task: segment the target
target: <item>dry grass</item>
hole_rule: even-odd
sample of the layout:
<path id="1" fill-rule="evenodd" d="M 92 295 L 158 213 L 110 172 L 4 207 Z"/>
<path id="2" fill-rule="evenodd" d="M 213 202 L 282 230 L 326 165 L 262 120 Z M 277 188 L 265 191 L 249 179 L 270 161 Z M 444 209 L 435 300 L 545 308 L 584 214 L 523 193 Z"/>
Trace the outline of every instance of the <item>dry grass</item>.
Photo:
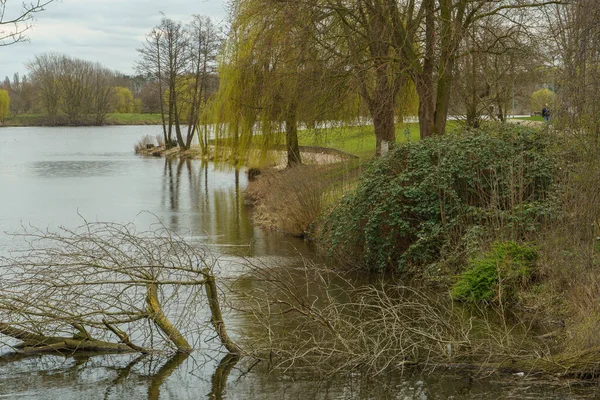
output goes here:
<path id="1" fill-rule="evenodd" d="M 600 163 L 596 146 L 589 143 L 582 143 L 580 136 L 575 143 L 566 137 L 562 137 L 561 148 L 567 148 L 562 168 L 561 197 L 562 210 L 559 218 L 546 228 L 544 234 L 538 239 L 540 259 L 539 264 L 540 278 L 544 280 L 545 292 L 536 299 L 537 306 L 545 311 L 558 325 L 566 325 L 565 336 L 565 348 L 571 352 L 600 346 L 600 189 Z"/>
<path id="2" fill-rule="evenodd" d="M 304 237 L 310 232 L 311 225 L 329 205 L 338 200 L 345 193 L 353 187 L 358 175 L 359 168 L 357 162 L 350 162 L 325 165 L 302 165 L 282 170 L 270 169 L 264 170 L 255 181 L 251 182 L 246 190 L 247 197 L 253 201 L 255 205 L 253 216 L 254 222 L 267 229 L 276 229 L 293 236 Z"/>
<path id="3" fill-rule="evenodd" d="M 148 150 L 149 146 L 154 147 L 156 146 L 155 139 L 155 138 L 150 135 L 146 135 L 143 137 L 134 145 L 134 150 L 136 154 L 138 154 L 144 152 Z"/>
<path id="4" fill-rule="evenodd" d="M 369 283 L 343 272 L 307 263 L 300 267 L 273 268 L 263 265 L 246 265 L 249 274 L 240 278 L 244 291 L 237 291 L 236 308 L 243 315 L 250 334 L 244 335 L 244 347 L 248 354 L 267 363 L 273 369 L 290 373 L 310 371 L 325 375 L 360 371 L 375 375 L 391 371 L 402 371 L 413 366 L 431 369 L 450 365 L 474 365 L 495 367 L 508 360 L 532 358 L 532 354 L 545 354 L 544 344 L 536 343 L 526 334 L 528 327 L 518 321 L 503 325 L 494 317 L 478 311 L 458 308 L 443 292 L 439 294 L 425 288 L 418 289 L 386 278 Z M 249 278 L 253 283 L 250 289 L 245 283 Z"/>

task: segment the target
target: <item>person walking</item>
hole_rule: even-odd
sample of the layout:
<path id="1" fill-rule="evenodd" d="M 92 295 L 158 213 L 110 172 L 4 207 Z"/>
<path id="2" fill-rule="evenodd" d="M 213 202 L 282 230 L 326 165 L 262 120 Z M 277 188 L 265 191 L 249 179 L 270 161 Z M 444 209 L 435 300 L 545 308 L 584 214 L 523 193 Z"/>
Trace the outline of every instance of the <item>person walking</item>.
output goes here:
<path id="1" fill-rule="evenodd" d="M 549 122 L 550 114 L 550 110 L 548 109 L 548 105 L 546 104 L 542 110 L 541 112 L 543 119 L 544 117 L 545 122 Z"/>

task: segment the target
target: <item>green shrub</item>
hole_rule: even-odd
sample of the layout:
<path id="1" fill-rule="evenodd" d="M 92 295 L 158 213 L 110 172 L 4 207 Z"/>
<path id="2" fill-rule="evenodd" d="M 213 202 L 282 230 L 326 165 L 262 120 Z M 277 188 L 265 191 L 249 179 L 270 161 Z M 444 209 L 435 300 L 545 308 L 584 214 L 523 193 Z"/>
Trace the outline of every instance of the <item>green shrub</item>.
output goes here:
<path id="1" fill-rule="evenodd" d="M 441 254 L 455 251 L 463 236 L 475 226 L 481 226 L 490 231 L 503 232 L 503 236 L 515 239 L 522 238 L 525 233 L 536 229 L 540 220 L 549 216 L 553 209 L 550 189 L 554 181 L 555 163 L 547 150 L 549 142 L 547 137 L 531 129 L 518 126 L 492 125 L 483 129 L 460 135 L 447 135 L 398 146 L 386 156 L 373 161 L 361 176 L 355 192 L 344 197 L 341 202 L 322 219 L 316 234 L 318 242 L 329 252 L 348 261 L 353 261 L 361 267 L 377 270 L 404 270 L 408 267 L 428 265 L 437 261 Z"/>
<path id="2" fill-rule="evenodd" d="M 495 242 L 490 251 L 478 257 L 471 259 L 467 267 L 452 288 L 452 297 L 456 300 L 471 302 L 489 302 L 510 300 L 514 295 L 516 288 L 529 281 L 532 274 L 533 264 L 536 258 L 536 251 L 530 247 L 512 242 Z"/>
<path id="3" fill-rule="evenodd" d="M 549 107 L 553 105 L 554 101 L 554 93 L 550 90 L 546 88 L 543 88 L 536 91 L 531 95 L 530 104 L 532 112 L 536 112 L 540 113 L 544 107 Z"/>

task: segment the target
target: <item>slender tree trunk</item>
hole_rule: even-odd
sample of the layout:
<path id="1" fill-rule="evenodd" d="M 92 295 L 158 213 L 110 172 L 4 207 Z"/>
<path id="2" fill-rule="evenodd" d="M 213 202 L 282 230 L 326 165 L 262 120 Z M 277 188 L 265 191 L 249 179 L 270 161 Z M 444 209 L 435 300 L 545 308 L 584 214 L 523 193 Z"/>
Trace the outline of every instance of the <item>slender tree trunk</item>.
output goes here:
<path id="1" fill-rule="evenodd" d="M 206 279 L 205 290 L 211 312 L 211 322 L 223 346 L 232 354 L 240 354 L 241 350 L 229 337 L 226 330 L 221 311 L 216 283 L 213 275 L 208 269 L 204 269 L 203 273 Z"/>
<path id="2" fill-rule="evenodd" d="M 297 130 L 297 104 L 293 101 L 288 107 L 285 120 L 286 138 L 287 162 L 287 167 L 292 167 L 301 163 L 301 158 Z"/>
<path id="3" fill-rule="evenodd" d="M 173 107 L 174 105 L 171 93 L 169 93 L 168 115 L 168 132 L 167 132 L 169 144 L 168 143 L 167 148 L 169 148 L 173 147 L 172 142 L 173 115 L 174 113 L 173 111 Z M 169 85 L 169 89 L 171 92 L 171 85 Z"/>
<path id="4" fill-rule="evenodd" d="M 175 127 L 177 142 L 180 148 L 185 150 L 189 149 L 186 146 L 186 142 L 184 141 L 180 125 L 179 112 L 176 96 L 174 96 L 174 117 Z"/>
<path id="5" fill-rule="evenodd" d="M 418 115 L 419 119 L 420 137 L 422 139 L 429 137 L 433 134 L 434 126 L 434 118 L 435 112 L 434 107 L 434 98 L 432 76 L 428 75 L 424 75 L 417 78 L 415 84 L 419 100 Z"/>
<path id="6" fill-rule="evenodd" d="M 147 284 L 147 309 L 151 319 L 171 341 L 177 348 L 178 352 L 189 353 L 192 351 L 192 347 L 177 329 L 173 325 L 164 313 L 160 304 L 158 294 L 158 284 Z"/>
<path id="7" fill-rule="evenodd" d="M 444 62 L 443 72 L 441 74 L 438 80 L 436 106 L 435 106 L 433 134 L 438 135 L 444 135 L 445 133 L 451 94 L 451 87 L 453 76 L 452 70 L 454 66 L 453 58 L 451 58 Z"/>
<path id="8" fill-rule="evenodd" d="M 422 71 L 414 77 L 416 89 L 419 97 L 419 113 L 420 135 L 421 139 L 431 136 L 434 132 L 435 118 L 434 87 L 433 77 L 435 38 L 435 4 L 434 0 L 423 0 L 427 3 L 424 6 L 426 11 L 425 20 L 425 54 Z"/>
<path id="9" fill-rule="evenodd" d="M 440 58 L 438 70 L 438 76 L 434 117 L 434 124 L 432 133 L 435 135 L 441 135 L 445 134 L 446 125 L 451 92 L 451 87 L 453 76 L 455 46 L 452 25 L 452 0 L 439 0 L 439 10 L 440 14 L 439 23 Z"/>
<path id="10" fill-rule="evenodd" d="M 160 37 L 157 37 L 157 42 L 156 46 L 157 52 L 157 73 L 159 92 L 159 99 L 161 118 L 163 133 L 163 139 L 165 144 L 165 148 L 168 149 L 170 148 L 170 138 L 167 134 L 165 115 L 164 105 L 163 90 L 163 85 L 161 69 L 160 44 Z"/>

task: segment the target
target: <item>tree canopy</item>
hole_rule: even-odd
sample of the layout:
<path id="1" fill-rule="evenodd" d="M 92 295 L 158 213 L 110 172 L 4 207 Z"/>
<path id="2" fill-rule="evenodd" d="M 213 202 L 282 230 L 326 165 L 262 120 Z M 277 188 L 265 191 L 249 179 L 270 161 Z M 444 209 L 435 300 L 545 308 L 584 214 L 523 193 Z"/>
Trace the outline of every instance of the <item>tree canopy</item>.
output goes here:
<path id="1" fill-rule="evenodd" d="M 341 88 L 351 88 L 367 110 L 374 128 L 377 144 L 377 154 L 381 153 L 382 144 L 395 142 L 395 126 L 404 102 L 411 99 L 406 95 L 415 89 L 419 99 L 418 112 L 421 138 L 445 133 L 457 63 L 465 53 L 464 44 L 471 29 L 483 30 L 497 29 L 499 33 L 514 26 L 524 29 L 529 27 L 528 21 L 540 7 L 561 3 L 560 1 L 520 0 L 491 1 L 487 0 L 402 0 L 398 1 L 376 0 L 358 0 L 347 2 L 335 0 L 274 1 L 236 0 L 232 8 L 232 27 L 221 70 L 223 103 L 220 110 L 227 122 L 228 135 L 241 143 L 250 143 L 244 139 L 253 134 L 259 120 L 262 135 L 283 126 L 295 126 L 290 120 L 302 118 L 298 113 L 302 104 L 318 104 L 319 92 L 307 84 L 312 71 L 319 71 L 321 93 L 339 92 Z M 496 89 L 497 106 L 505 107 L 507 94 Z M 324 75 L 322 71 L 336 71 Z"/>

